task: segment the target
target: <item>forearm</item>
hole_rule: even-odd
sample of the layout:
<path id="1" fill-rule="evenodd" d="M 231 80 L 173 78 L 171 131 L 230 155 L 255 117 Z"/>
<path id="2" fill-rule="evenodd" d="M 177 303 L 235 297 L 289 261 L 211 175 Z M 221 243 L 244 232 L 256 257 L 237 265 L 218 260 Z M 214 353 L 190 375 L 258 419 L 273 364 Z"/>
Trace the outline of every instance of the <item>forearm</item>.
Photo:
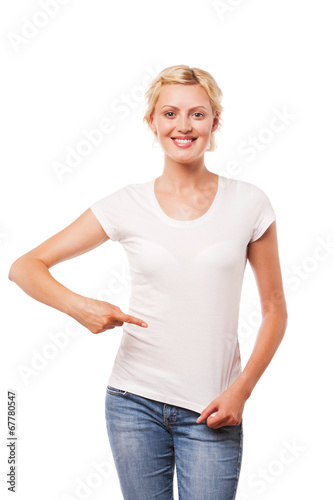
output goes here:
<path id="1" fill-rule="evenodd" d="M 84 297 L 70 290 L 57 281 L 50 273 L 46 265 L 41 260 L 23 256 L 13 263 L 10 269 L 9 275 L 9 279 L 16 283 L 23 291 L 36 300 L 70 315 L 73 310 L 75 310 L 84 299 Z"/>
<path id="2" fill-rule="evenodd" d="M 287 327 L 287 314 L 284 306 L 280 306 L 270 313 L 264 316 L 259 330 L 257 336 L 254 348 L 250 357 L 240 376 L 236 379 L 235 384 L 247 399 L 251 394 L 253 389 L 260 378 L 271 361 L 281 342 Z"/>

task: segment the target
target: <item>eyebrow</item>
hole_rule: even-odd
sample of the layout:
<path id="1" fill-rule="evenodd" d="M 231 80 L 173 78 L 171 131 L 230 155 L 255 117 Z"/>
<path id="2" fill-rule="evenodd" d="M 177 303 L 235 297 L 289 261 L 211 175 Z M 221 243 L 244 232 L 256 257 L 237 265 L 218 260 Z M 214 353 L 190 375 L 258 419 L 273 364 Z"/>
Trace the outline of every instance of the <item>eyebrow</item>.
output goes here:
<path id="1" fill-rule="evenodd" d="M 163 109 L 165 107 L 169 107 L 174 109 L 179 110 L 179 108 L 171 105 L 165 105 L 160 109 Z M 199 108 L 207 109 L 203 106 L 199 105 L 200 106 L 195 106 L 189 109 L 191 110 L 189 111 Z"/>

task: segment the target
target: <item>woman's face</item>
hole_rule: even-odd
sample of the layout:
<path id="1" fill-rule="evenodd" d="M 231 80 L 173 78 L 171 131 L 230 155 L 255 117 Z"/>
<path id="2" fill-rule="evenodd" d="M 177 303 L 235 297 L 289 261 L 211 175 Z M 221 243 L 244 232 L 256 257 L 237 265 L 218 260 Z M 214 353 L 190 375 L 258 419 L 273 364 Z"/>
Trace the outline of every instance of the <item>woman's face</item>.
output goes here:
<path id="1" fill-rule="evenodd" d="M 167 84 L 162 87 L 159 97 L 156 103 L 154 111 L 149 124 L 154 133 L 156 133 L 161 146 L 166 154 L 175 160 L 181 162 L 186 162 L 191 161 L 203 155 L 205 151 L 209 146 L 210 138 L 211 133 L 218 127 L 218 114 L 214 117 L 208 95 L 205 89 L 199 85 Z"/>

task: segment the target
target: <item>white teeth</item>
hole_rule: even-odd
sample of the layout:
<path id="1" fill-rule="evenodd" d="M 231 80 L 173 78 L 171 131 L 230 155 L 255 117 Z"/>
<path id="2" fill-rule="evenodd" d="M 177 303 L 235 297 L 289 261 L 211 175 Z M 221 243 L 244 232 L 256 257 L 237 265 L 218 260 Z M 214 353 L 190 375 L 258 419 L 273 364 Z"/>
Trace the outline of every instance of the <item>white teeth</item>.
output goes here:
<path id="1" fill-rule="evenodd" d="M 192 142 L 192 140 L 190 139 L 182 140 L 184 139 L 175 139 L 175 142 L 184 143 Z"/>

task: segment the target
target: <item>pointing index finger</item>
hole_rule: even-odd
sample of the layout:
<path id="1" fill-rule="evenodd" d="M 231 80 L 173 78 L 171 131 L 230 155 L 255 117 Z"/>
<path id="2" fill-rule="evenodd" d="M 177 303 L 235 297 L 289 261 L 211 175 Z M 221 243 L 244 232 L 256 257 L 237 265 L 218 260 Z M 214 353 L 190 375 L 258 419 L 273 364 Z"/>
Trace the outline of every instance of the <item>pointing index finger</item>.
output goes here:
<path id="1" fill-rule="evenodd" d="M 146 327 L 148 327 L 147 323 L 146 323 L 141 319 L 135 317 L 131 315 L 123 313 L 119 313 L 119 319 L 122 321 L 129 323 L 135 324 L 139 326 Z"/>

